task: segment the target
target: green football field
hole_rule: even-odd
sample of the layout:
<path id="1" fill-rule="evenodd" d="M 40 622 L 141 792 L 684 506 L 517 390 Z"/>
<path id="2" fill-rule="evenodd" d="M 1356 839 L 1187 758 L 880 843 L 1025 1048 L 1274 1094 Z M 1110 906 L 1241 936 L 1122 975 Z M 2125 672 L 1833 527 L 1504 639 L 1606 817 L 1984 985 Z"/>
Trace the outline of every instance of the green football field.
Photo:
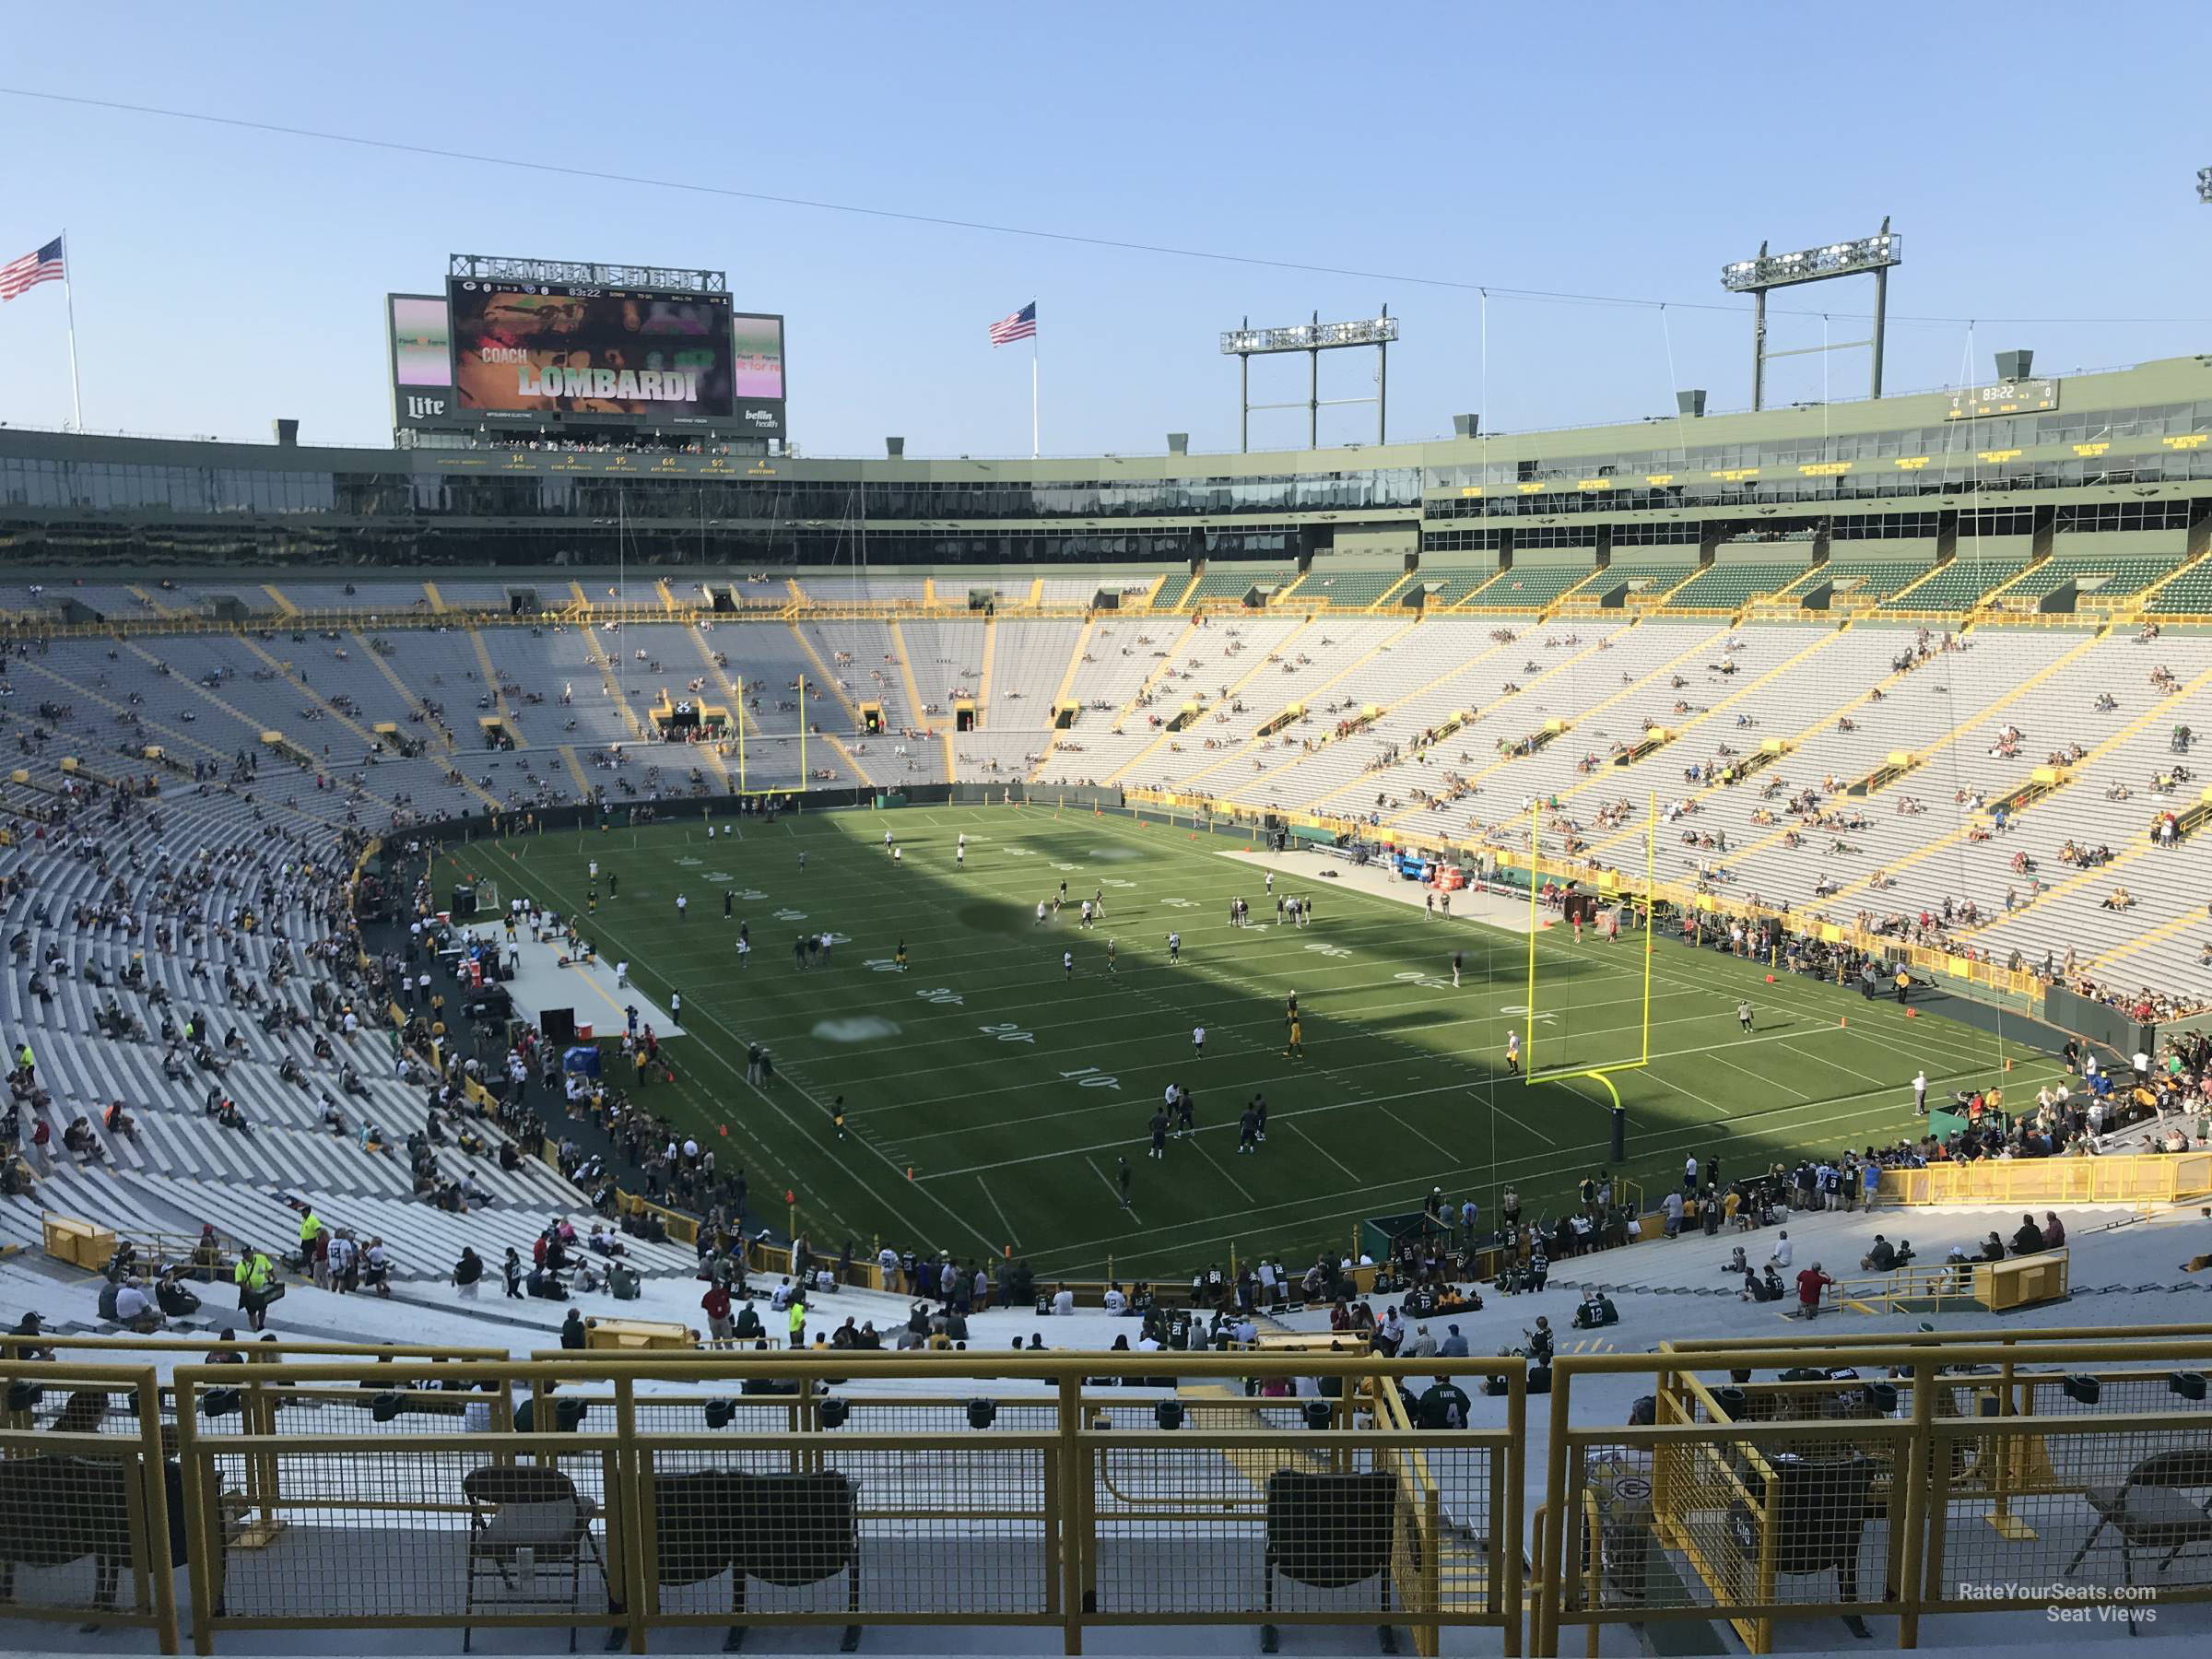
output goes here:
<path id="1" fill-rule="evenodd" d="M 441 865 L 438 886 L 474 877 L 565 913 L 584 911 L 589 861 L 603 871 L 588 936 L 659 1001 L 678 990 L 688 1037 L 670 1045 L 679 1081 L 648 1089 L 648 1100 L 747 1171 L 756 1220 L 778 1222 L 786 1188 L 818 1249 L 888 1242 L 980 1257 L 1011 1250 L 1052 1277 L 1171 1277 L 1262 1251 L 1296 1264 L 1350 1243 L 1361 1218 L 1415 1210 L 1433 1184 L 1493 1214 L 1499 1191 L 1517 1185 L 1527 1214 L 1556 1212 L 1608 1152 L 1607 1096 L 1589 1080 L 1525 1083 L 1504 1074 L 1508 1032 L 1528 1027 L 1527 935 L 1459 915 L 1446 920 L 1322 875 L 1340 862 L 1314 853 L 1279 862 L 1275 891 L 1315 897 L 1312 926 L 1278 926 L 1259 853 L 1224 837 L 1035 806 L 812 814 L 706 839 L 703 823 L 535 836 L 454 850 Z M 1718 955 L 1660 944 L 1652 960 L 1648 1068 L 1616 1075 L 1630 1121 L 1627 1172 L 1654 1203 L 1690 1153 L 1719 1156 L 1724 1175 L 1911 1132 L 1911 1076 L 1924 1065 L 1935 1099 L 1966 1084 L 2003 1081 L 2018 1100 L 2058 1069 L 2049 1056 L 1960 1023 L 1900 1009 Z M 1539 932 L 1533 1058 L 1537 1071 L 1634 1059 L 1643 1043 L 1641 941 L 1580 943 L 1557 927 Z M 1199 1132 L 1150 1159 L 1148 1122 L 1171 1082 L 1193 1093 Z M 1256 1091 L 1271 1108 L 1265 1145 L 1240 1155 L 1238 1117 Z M 802 930 L 838 935 L 829 964 L 800 971 L 791 944 Z M 765 1092 L 745 1079 L 748 1041 L 772 1050 L 776 1075 Z M 1285 1055 L 1285 1002 L 1297 992 L 1305 1055 Z M 1069 905 L 1041 926 L 1034 911 L 1065 881 Z M 1105 920 L 1083 929 L 1078 901 L 1102 893 Z M 737 920 L 750 923 L 750 967 L 739 971 Z M 1230 925 L 1230 897 L 1250 902 L 1252 927 Z M 848 1135 L 834 1135 L 829 1102 L 843 1096 Z M 1133 1171 L 1126 1208 L 1116 1183 L 1121 1158 Z"/>

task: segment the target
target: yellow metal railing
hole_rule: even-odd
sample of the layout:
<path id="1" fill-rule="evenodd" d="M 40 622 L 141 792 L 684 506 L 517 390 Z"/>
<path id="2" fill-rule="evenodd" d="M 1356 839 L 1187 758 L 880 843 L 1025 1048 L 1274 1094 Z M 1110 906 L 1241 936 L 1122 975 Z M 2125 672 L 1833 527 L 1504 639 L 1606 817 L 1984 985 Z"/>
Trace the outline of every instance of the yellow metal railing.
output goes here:
<path id="1" fill-rule="evenodd" d="M 0 1358 L 10 1410 L 0 1428 L 1 1549 L 29 1568 L 98 1554 L 96 1578 L 24 1576 L 10 1614 L 146 1626 L 173 1653 L 187 1623 L 195 1650 L 209 1653 L 232 1631 L 433 1628 L 606 1629 L 641 1653 L 654 1630 L 888 1623 L 1060 1628 L 1069 1652 L 1095 1627 L 1243 1623 L 1408 1626 L 1430 1654 L 1446 1627 L 1489 1626 L 1518 1653 L 1523 1614 L 1513 1572 L 1454 1578 L 1468 1563 L 1518 1557 L 1523 1362 L 1473 1361 L 1468 1385 L 1494 1377 L 1507 1394 L 1502 1425 L 1440 1432 L 1408 1427 L 1394 1391 L 1423 1386 L 1419 1365 L 1353 1355 L 1270 1354 L 1267 1368 L 1324 1379 L 1337 1393 L 1313 1418 L 1307 1399 L 1241 1393 L 1252 1357 L 1175 1355 L 1176 1388 L 1132 1388 L 1171 1367 L 1165 1355 L 814 1352 L 748 1356 L 571 1354 L 525 1360 L 353 1354 L 335 1363 L 179 1364 L 167 1389 L 150 1368 Z M 63 1543 L 41 1542 L 26 1515 L 69 1516 Z M 701 1598 L 676 1587 L 730 1576 L 734 1589 Z M 900 1380 L 936 1379 L 941 1393 L 882 1393 Z M 332 1575 L 333 1552 L 378 1570 Z M 189 1567 L 188 1605 L 166 1563 Z"/>
<path id="2" fill-rule="evenodd" d="M 1557 1361 L 1542 1453 L 1527 1451 L 1524 1361 L 1453 1360 L 1476 1428 L 1419 1429 L 1401 1394 L 1429 1388 L 1439 1362 L 1273 1352 L 1264 1366 L 1335 1391 L 1320 1398 L 1249 1394 L 1253 1356 L 1066 1353 L 560 1354 L 524 1360 L 402 1351 L 177 1364 L 169 1385 L 147 1361 L 152 1341 L 58 1342 L 53 1361 L 0 1348 L 0 1556 L 16 1563 L 11 1617 L 145 1628 L 164 1651 L 212 1651 L 235 1630 L 598 1628 L 636 1652 L 674 1628 L 895 1624 L 1056 1629 L 1069 1653 L 1101 1627 L 1277 1624 L 1401 1626 L 1432 1656 L 1452 1629 L 1494 1628 L 1502 1652 L 1549 1653 L 1575 1625 L 1593 1652 L 1606 1628 L 1724 1620 L 1752 1653 L 1827 1645 L 1834 1619 L 1872 1619 L 1909 1648 L 1932 1613 L 2011 1614 L 2041 1626 L 2054 1586 L 2173 1629 L 2183 1604 L 2212 1601 L 2200 1553 L 2138 1574 L 2131 1559 L 2176 1512 L 2155 1495 L 2212 1491 L 2211 1326 L 2134 1330 L 1720 1339 Z M 1547 1488 L 1524 1578 L 1528 1458 L 1541 1454 Z M 1620 1400 L 1640 1393 L 1653 1406 L 1623 1425 Z"/>
<path id="3" fill-rule="evenodd" d="M 1884 1173 L 1881 1201 L 1903 1205 L 1987 1204 L 2022 1205 L 2093 1204 L 2140 1206 L 2170 1204 L 2212 1194 L 2212 1152 L 1947 1162 Z"/>
<path id="4" fill-rule="evenodd" d="M 2202 1330 L 2117 1339 L 2044 1332 L 2048 1341 L 1877 1336 L 1816 1347 L 1750 1338 L 1632 1356 L 1567 1356 L 1556 1367 L 1539 1559 L 1554 1566 L 1533 1589 L 1531 1652 L 1556 1654 L 1564 1627 L 1724 1619 L 1752 1653 L 1774 1652 L 1779 1626 L 1794 1621 L 1787 1646 L 1826 1645 L 1831 1619 L 1895 1619 L 1897 1646 L 1914 1647 L 1927 1614 L 2014 1608 L 2042 1623 L 2059 1583 L 2082 1602 L 2112 1606 L 2116 1623 L 2133 1607 L 2212 1600 L 2212 1581 L 2193 1569 L 2138 1590 L 2128 1553 L 2144 1546 L 2150 1505 L 2129 1506 L 2129 1491 L 2212 1488 L 2212 1416 L 2204 1408 L 2202 1377 L 2212 1337 Z M 1588 1423 L 1575 1403 L 1576 1383 L 1601 1376 L 1653 1385 L 1649 1424 Z M 1595 1545 L 1567 1530 L 1594 1494 Z M 1708 1380 L 1688 1369 L 1725 1364 L 1728 1381 Z M 1589 1565 L 1577 1544 L 1603 1552 Z"/>

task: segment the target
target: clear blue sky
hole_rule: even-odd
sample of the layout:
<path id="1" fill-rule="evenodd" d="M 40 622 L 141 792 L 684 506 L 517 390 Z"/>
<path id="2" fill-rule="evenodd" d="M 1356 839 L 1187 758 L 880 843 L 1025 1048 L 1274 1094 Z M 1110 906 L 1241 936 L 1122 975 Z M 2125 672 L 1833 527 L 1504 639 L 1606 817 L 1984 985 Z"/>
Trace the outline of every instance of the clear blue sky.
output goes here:
<path id="1" fill-rule="evenodd" d="M 88 427 L 265 438 L 270 416 L 295 415 L 316 441 L 387 437 L 381 295 L 436 288 L 451 251 L 723 266 L 739 307 L 787 312 L 794 438 L 812 453 L 877 453 L 888 432 L 919 453 L 1027 453 L 1029 351 L 986 346 L 985 325 L 1033 297 L 1039 301 L 1046 453 L 1157 453 L 1172 429 L 1203 449 L 1235 447 L 1235 366 L 1217 352 L 1222 326 L 1396 313 L 1405 332 L 1390 366 L 1394 436 L 1448 433 L 1453 412 L 1486 407 L 1493 430 L 1668 411 L 1675 385 L 1709 387 L 1716 408 L 1748 403 L 1748 314 L 1716 286 L 1726 259 L 1868 232 L 1891 213 L 1908 255 L 1893 284 L 1888 385 L 1901 391 L 1987 377 L 1994 349 L 2027 344 L 2053 372 L 2212 348 L 2212 214 L 2193 185 L 2212 147 L 2195 74 L 2212 28 L 2202 2 L 2085 12 L 2077 6 L 1324 6 L 1294 4 L 905 8 L 408 4 L 21 8 L 10 18 L 3 84 L 659 178 L 1391 275 L 1351 278 L 1102 249 L 557 176 L 0 96 L 0 260 L 69 230 Z M 61 289 L 48 285 L 0 308 L 0 420 L 59 426 L 70 409 Z M 1674 300 L 1656 310 L 1492 300 L 1485 401 L 1478 296 L 1409 277 Z M 1864 390 L 1863 352 L 1776 364 L 1771 402 Z M 1828 338 L 1860 338 L 1870 283 L 1801 289 L 1777 305 L 1835 311 Z M 1371 354 L 1325 359 L 1324 396 L 1365 393 Z M 1300 359 L 1255 368 L 1255 398 L 1303 397 Z M 1303 413 L 1255 417 L 1254 447 L 1303 441 Z M 1371 410 L 1324 411 L 1324 442 L 1368 438 Z M 1819 344 L 1819 317 L 1778 316 L 1775 348 Z"/>

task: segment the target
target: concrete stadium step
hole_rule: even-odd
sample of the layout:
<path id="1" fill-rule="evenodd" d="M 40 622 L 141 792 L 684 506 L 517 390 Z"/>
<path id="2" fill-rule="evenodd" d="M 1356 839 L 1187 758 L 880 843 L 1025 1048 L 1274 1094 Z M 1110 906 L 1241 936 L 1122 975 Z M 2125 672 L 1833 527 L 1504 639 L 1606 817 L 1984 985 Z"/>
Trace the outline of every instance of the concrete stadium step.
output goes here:
<path id="1" fill-rule="evenodd" d="M 175 1177 L 136 1174 L 122 1177 L 123 1185 L 145 1198 L 214 1222 L 219 1230 L 279 1257 L 297 1248 L 300 1217 L 285 1194 L 304 1197 L 330 1229 L 349 1228 L 360 1243 L 381 1236 L 393 1257 L 395 1281 L 435 1281 L 448 1277 L 464 1246 L 474 1246 L 494 1274 L 511 1246 L 526 1259 L 543 1230 L 564 1216 L 581 1223 L 591 1217 L 587 1206 L 554 1210 L 490 1206 L 456 1216 L 418 1203 L 356 1194 L 325 1195 L 294 1187 L 251 1188 L 226 1182 L 199 1182 Z M 695 1270 L 695 1258 L 687 1247 L 624 1240 L 632 1265 L 656 1277 L 688 1276 Z"/>

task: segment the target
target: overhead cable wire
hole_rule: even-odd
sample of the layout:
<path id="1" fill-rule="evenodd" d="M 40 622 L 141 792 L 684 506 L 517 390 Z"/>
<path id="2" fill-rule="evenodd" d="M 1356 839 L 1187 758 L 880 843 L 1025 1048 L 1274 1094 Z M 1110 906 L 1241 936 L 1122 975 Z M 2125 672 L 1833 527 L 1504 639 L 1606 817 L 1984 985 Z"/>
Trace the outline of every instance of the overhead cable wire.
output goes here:
<path id="1" fill-rule="evenodd" d="M 1735 315 L 1741 307 L 1728 303 L 1527 288 L 1411 273 L 1382 271 L 1053 229 L 738 188 L 728 185 L 604 170 L 526 158 L 465 151 L 418 143 L 121 100 L 0 85 L 0 96 L 369 148 L 435 159 L 532 171 L 593 182 L 674 191 L 799 209 L 1158 256 L 1475 293 L 1541 303 L 1640 309 L 1665 306 Z M 2212 317 L 1984 317 L 1979 320 L 2011 325 L 2212 325 Z M 1964 317 L 1890 313 L 1893 324 L 1957 325 Z M 1769 314 L 1813 317 L 1822 313 L 1773 307 Z"/>

